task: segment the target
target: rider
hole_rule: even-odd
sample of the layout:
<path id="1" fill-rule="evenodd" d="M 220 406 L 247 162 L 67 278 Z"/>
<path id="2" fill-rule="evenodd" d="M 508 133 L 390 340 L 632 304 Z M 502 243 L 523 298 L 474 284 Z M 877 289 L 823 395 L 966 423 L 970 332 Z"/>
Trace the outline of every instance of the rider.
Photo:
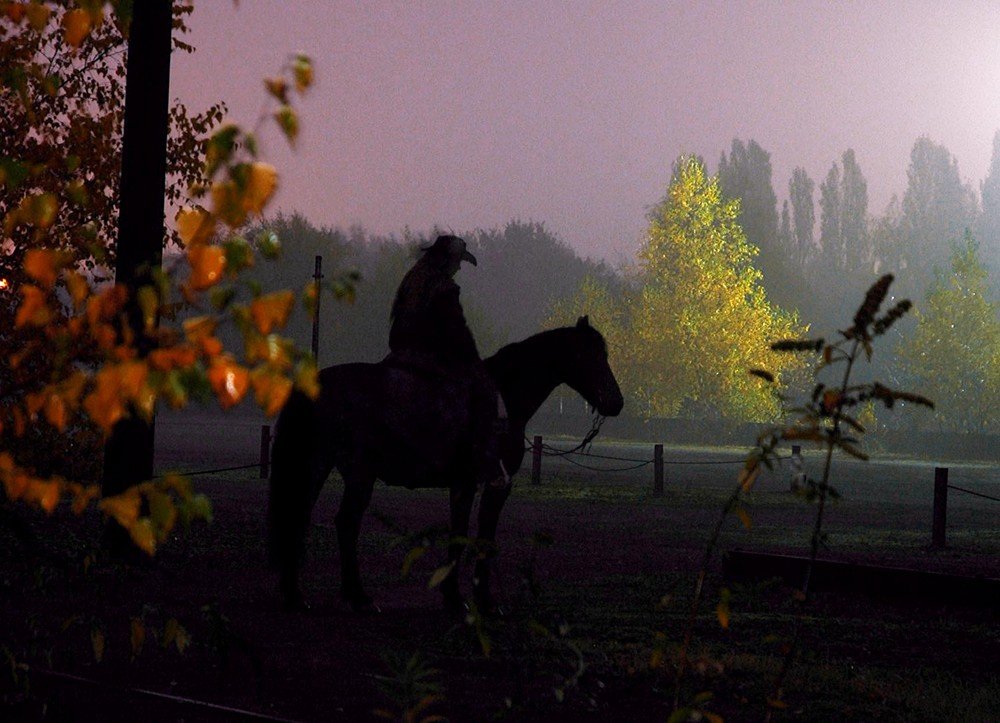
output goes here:
<path id="1" fill-rule="evenodd" d="M 475 341 L 466 321 L 460 301 L 460 288 L 453 278 L 463 260 L 477 266 L 476 258 L 468 251 L 464 240 L 454 235 L 439 235 L 432 245 L 423 247 L 424 253 L 404 277 L 399 287 L 392 307 L 389 343 L 391 352 L 388 360 L 404 365 L 437 370 L 451 379 L 468 383 L 473 451 L 479 464 L 479 481 L 493 486 L 510 484 L 500 459 L 498 430 L 502 423 L 498 391 L 482 361 Z"/>

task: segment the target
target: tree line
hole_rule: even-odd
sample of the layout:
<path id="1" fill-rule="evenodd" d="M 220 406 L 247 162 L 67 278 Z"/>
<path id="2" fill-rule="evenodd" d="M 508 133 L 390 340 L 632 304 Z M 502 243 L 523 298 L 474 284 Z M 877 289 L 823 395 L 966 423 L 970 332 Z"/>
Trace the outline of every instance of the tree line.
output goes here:
<path id="1" fill-rule="evenodd" d="M 1000 136 L 998 132 L 991 167 L 978 195 L 961 177 L 955 157 L 925 136 L 916 140 L 911 153 L 907 188 L 880 216 L 869 212 L 867 181 L 853 149 L 845 150 L 818 185 L 801 166 L 794 169 L 781 207 L 773 187 L 770 154 L 754 141 L 735 139 L 712 175 L 702 157 L 683 156 L 675 161 L 664 197 L 649 211 L 646 234 L 635 261 L 618 267 L 580 257 L 542 222 L 513 220 L 502 228 L 461 231 L 481 263 L 460 273 L 465 308 L 484 354 L 545 327 L 571 321 L 578 314 L 591 314 L 606 336 L 634 413 L 652 415 L 770 421 L 780 412 L 778 400 L 745 373 L 754 366 L 776 368 L 785 385 L 800 378 L 803 368 L 769 355 L 769 342 L 809 332 L 830 334 L 878 275 L 894 272 L 899 296 L 915 301 L 915 317 L 894 330 L 895 351 L 872 372 L 941 400 L 931 422 L 944 430 L 992 431 L 1000 388 L 1000 322 L 995 261 L 1000 244 Z M 361 276 L 354 303 L 321 309 L 321 363 L 378 359 L 385 355 L 389 310 L 398 280 L 437 231 L 378 236 L 361 229 L 316 228 L 303 215 L 280 215 L 265 222 L 292 251 L 261 283 L 279 288 L 303 284 L 311 276 L 313 254 L 323 255 L 329 270 L 356 268 Z M 308 340 L 310 320 L 304 313 L 290 321 L 296 339 Z"/>

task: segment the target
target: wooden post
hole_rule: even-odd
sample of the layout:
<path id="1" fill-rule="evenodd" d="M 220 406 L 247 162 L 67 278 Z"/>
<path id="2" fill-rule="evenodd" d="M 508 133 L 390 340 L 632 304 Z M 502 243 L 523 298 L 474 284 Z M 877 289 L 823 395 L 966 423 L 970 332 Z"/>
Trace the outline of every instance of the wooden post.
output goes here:
<path id="1" fill-rule="evenodd" d="M 942 548 L 946 546 L 946 530 L 948 483 L 948 468 L 936 467 L 935 471 L 932 528 L 932 546 Z"/>
<path id="2" fill-rule="evenodd" d="M 321 281 L 323 277 L 322 270 L 322 255 L 315 255 L 315 268 L 313 277 L 315 294 L 313 314 L 312 339 L 312 351 L 314 359 L 319 367 L 318 357 L 319 345 L 319 330 L 321 287 Z"/>
<path id="3" fill-rule="evenodd" d="M 269 477 L 270 457 L 270 447 L 272 439 L 269 425 L 262 425 L 260 439 L 260 478 L 265 479 Z"/>
<path id="4" fill-rule="evenodd" d="M 532 472 L 531 483 L 534 485 L 540 485 L 542 453 L 542 436 L 536 434 L 533 438 L 532 449 Z"/>
<path id="5" fill-rule="evenodd" d="M 664 493 L 664 476 L 663 453 L 663 444 L 656 444 L 654 447 L 654 497 L 662 497 Z"/>
<path id="6" fill-rule="evenodd" d="M 801 452 L 801 445 L 792 445 L 791 450 L 791 468 L 790 491 L 795 492 L 804 486 L 805 482 L 805 476 L 803 462 Z"/>

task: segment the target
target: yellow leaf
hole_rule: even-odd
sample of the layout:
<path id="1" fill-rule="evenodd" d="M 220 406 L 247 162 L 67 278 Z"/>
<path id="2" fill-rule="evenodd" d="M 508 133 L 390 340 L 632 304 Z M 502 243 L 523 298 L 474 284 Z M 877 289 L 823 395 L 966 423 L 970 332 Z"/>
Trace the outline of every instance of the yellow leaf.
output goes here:
<path id="1" fill-rule="evenodd" d="M 75 9 L 66 13 L 63 18 L 62 23 L 65 33 L 65 39 L 68 44 L 74 47 L 78 47 L 91 31 L 91 21 L 90 14 L 83 10 L 79 9 Z"/>
<path id="2" fill-rule="evenodd" d="M 75 309 L 80 310 L 90 293 L 89 284 L 83 276 L 75 271 L 68 270 L 65 275 L 66 285 L 73 303 Z"/>
<path id="3" fill-rule="evenodd" d="M 243 195 L 234 180 L 215 181 L 211 187 L 211 193 L 213 205 L 213 214 L 222 221 L 232 228 L 240 227 L 246 220 L 247 210 Z"/>
<path id="4" fill-rule="evenodd" d="M 296 57 L 293 67 L 293 73 L 297 89 L 299 93 L 303 93 L 313 83 L 313 68 L 311 60 L 308 56 L 300 54 Z"/>
<path id="5" fill-rule="evenodd" d="M 124 528 L 129 529 L 138 520 L 142 501 L 141 496 L 137 488 L 133 487 L 120 494 L 104 498 L 99 502 L 98 507 L 102 512 L 112 518 Z"/>
<path id="6" fill-rule="evenodd" d="M 220 281 L 225 270 L 226 261 L 224 251 L 220 246 L 195 245 L 188 248 L 187 257 L 192 271 L 190 281 L 192 287 L 196 290 L 204 290 L 214 285 Z"/>
<path id="7" fill-rule="evenodd" d="M 187 246 L 207 243 L 215 233 L 216 220 L 212 215 L 203 209 L 190 207 L 184 207 L 178 213 L 175 219 L 178 233 L 183 243 Z"/>
<path id="8" fill-rule="evenodd" d="M 40 3 L 33 2 L 28 5 L 26 9 L 29 25 L 36 31 L 41 32 L 47 24 L 51 13 L 50 8 Z"/>
<path id="9" fill-rule="evenodd" d="M 752 529 L 752 520 L 750 515 L 745 509 L 741 507 L 737 507 L 735 511 L 744 527 L 748 530 Z"/>
<path id="10" fill-rule="evenodd" d="M 91 630 L 91 639 L 95 662 L 101 663 L 103 659 L 105 651 L 105 637 L 103 632 L 95 626 Z"/>
<path id="11" fill-rule="evenodd" d="M 261 162 L 253 162 L 250 167 L 244 199 L 244 207 L 252 213 L 260 214 L 273 194 L 277 184 L 277 172 L 273 165 Z"/>
<path id="12" fill-rule="evenodd" d="M 287 83 L 284 78 L 280 77 L 265 78 L 265 87 L 270 95 L 283 104 L 288 103 L 287 88 Z"/>
<path id="13" fill-rule="evenodd" d="M 48 229 L 55 221 L 58 211 L 59 203 L 57 197 L 49 192 L 25 197 L 21 203 L 18 210 L 22 220 L 42 230 Z"/>
<path id="14" fill-rule="evenodd" d="M 155 532 L 152 524 L 149 518 L 144 517 L 139 519 L 128 528 L 128 531 L 132 540 L 137 547 L 151 556 L 155 553 L 156 545 Z"/>
<path id="15" fill-rule="evenodd" d="M 269 334 L 275 326 L 280 327 L 284 326 L 293 307 L 295 299 L 294 292 L 286 290 L 262 296 L 253 300 L 250 305 L 251 316 L 258 331 L 264 335 Z"/>
<path id="16" fill-rule="evenodd" d="M 275 114 L 275 118 L 290 144 L 294 146 L 299 130 L 299 123 L 298 118 L 293 108 L 288 105 L 282 105 Z"/>
<path id="17" fill-rule="evenodd" d="M 295 387 L 307 395 L 310 399 L 316 399 L 319 395 L 321 390 L 318 375 L 318 371 L 314 362 L 307 361 L 297 365 L 295 376 Z"/>
<path id="18" fill-rule="evenodd" d="M 440 585 L 447 577 L 454 567 L 454 563 L 451 563 L 437 568 L 431 576 L 428 582 L 428 588 L 431 589 Z"/>

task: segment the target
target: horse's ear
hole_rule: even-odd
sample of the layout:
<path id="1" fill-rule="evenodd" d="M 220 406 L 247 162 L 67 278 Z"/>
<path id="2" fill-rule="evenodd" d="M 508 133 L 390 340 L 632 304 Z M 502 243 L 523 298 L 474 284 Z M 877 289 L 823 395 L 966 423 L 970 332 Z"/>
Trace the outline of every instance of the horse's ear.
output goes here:
<path id="1" fill-rule="evenodd" d="M 576 323 L 577 328 L 582 328 L 589 327 L 589 317 L 587 315 L 579 317 L 577 324 Z"/>

